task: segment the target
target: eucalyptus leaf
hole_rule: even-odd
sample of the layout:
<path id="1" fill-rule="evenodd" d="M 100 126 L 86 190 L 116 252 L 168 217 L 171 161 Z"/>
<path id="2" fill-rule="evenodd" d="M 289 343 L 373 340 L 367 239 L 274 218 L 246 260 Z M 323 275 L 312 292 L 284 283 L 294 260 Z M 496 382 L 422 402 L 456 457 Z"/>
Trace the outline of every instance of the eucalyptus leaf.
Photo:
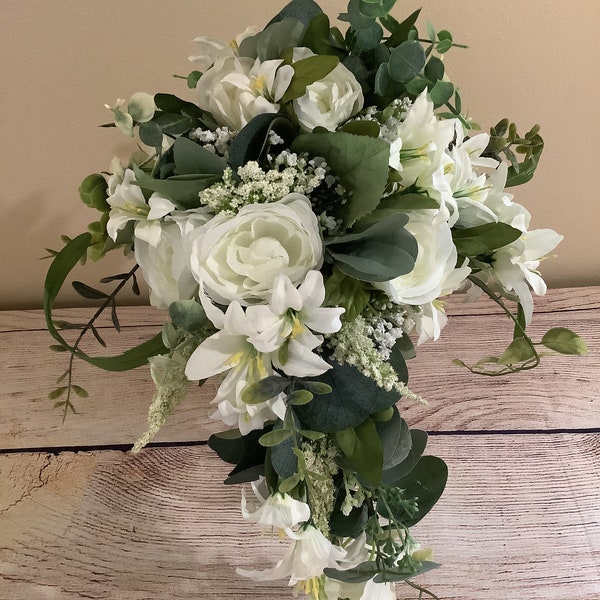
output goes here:
<path id="1" fill-rule="evenodd" d="M 319 376 L 311 378 L 328 384 L 332 389 L 330 394 L 316 395 L 311 402 L 304 406 L 294 407 L 294 411 L 305 428 L 317 431 L 330 432 L 338 431 L 359 425 L 367 419 L 370 414 L 378 412 L 395 404 L 398 399 L 398 394 L 393 391 L 387 391 L 377 386 L 374 381 L 361 373 L 354 367 L 348 364 L 340 365 L 329 359 L 324 358 L 333 368 Z"/>
<path id="2" fill-rule="evenodd" d="M 332 568 L 326 568 L 322 571 L 327 577 L 347 583 L 362 583 L 371 579 L 380 572 L 376 562 L 371 561 L 361 563 L 352 569 L 340 570 Z"/>
<path id="3" fill-rule="evenodd" d="M 292 145 L 292 152 L 306 152 L 310 155 L 323 157 L 346 189 L 354 191 L 347 203 L 339 206 L 335 215 L 341 218 L 347 227 L 376 208 L 387 184 L 389 155 L 389 145 L 386 141 L 362 135 L 359 136 L 342 132 L 334 133 L 314 133 L 297 136 Z"/>
<path id="4" fill-rule="evenodd" d="M 360 0 L 359 7 L 361 14 L 373 18 L 380 18 L 386 16 L 391 10 L 396 2 L 396 0 Z"/>
<path id="5" fill-rule="evenodd" d="M 279 429 L 275 429 L 271 431 L 264 434 L 259 438 L 259 442 L 262 446 L 267 447 L 273 447 L 287 440 L 291 437 L 291 433 L 289 430 Z"/>
<path id="6" fill-rule="evenodd" d="M 403 569 L 399 567 L 388 569 L 384 572 L 379 572 L 374 578 L 375 583 L 384 583 L 405 581 L 423 573 L 424 573 L 439 567 L 440 564 L 429 561 L 422 561 L 419 568 L 416 571 L 412 569 Z"/>
<path id="7" fill-rule="evenodd" d="M 224 170 L 226 166 L 226 162 L 224 158 L 204 148 L 199 144 L 185 137 L 181 137 L 174 141 L 172 146 L 175 169 L 174 171 L 176 175 L 215 175 L 222 176 Z"/>
<path id="8" fill-rule="evenodd" d="M 393 79 L 389 73 L 389 67 L 387 62 L 385 63 L 381 63 L 378 68 L 375 76 L 374 85 L 374 93 L 384 98 L 396 98 L 400 96 L 405 89 L 404 84 Z"/>
<path id="9" fill-rule="evenodd" d="M 323 12 L 318 3 L 313 0 L 291 0 L 269 23 L 269 25 L 273 23 L 278 22 L 286 18 L 293 18 L 298 20 L 307 25 L 316 16 Z"/>
<path id="10" fill-rule="evenodd" d="M 282 104 L 288 102 L 304 95 L 308 86 L 326 77 L 339 63 L 339 57 L 331 55 L 316 55 L 305 58 L 293 63 L 294 75 L 287 90 L 281 99 Z"/>
<path id="11" fill-rule="evenodd" d="M 79 188 L 79 196 L 83 203 L 90 207 L 103 212 L 110 210 L 110 206 L 107 201 L 107 191 L 108 185 L 104 177 L 100 174 L 95 173 L 86 177 L 82 182 Z"/>
<path id="12" fill-rule="evenodd" d="M 451 82 L 438 80 L 429 91 L 430 97 L 434 104 L 434 108 L 437 108 L 447 103 L 452 97 L 455 91 L 455 87 Z"/>
<path id="13" fill-rule="evenodd" d="M 349 465 L 361 479 L 372 485 L 380 485 L 383 468 L 383 451 L 382 442 L 379 436 L 378 429 L 372 419 L 368 419 L 356 427 L 336 432 L 335 438 Z"/>
<path id="14" fill-rule="evenodd" d="M 448 475 L 448 470 L 444 461 L 434 456 L 423 456 L 409 474 L 397 480 L 394 485 L 403 490 L 405 498 L 417 498 L 418 512 L 414 517 L 408 518 L 402 515 L 400 520 L 408 527 L 412 527 L 417 523 L 430 511 L 442 494 L 446 484 Z"/>
<path id="15" fill-rule="evenodd" d="M 241 396 L 242 401 L 248 404 L 257 404 L 265 402 L 285 391 L 290 386 L 290 381 L 284 377 L 273 375 L 262 379 L 246 386 L 243 390 Z"/>
<path id="16" fill-rule="evenodd" d="M 397 482 L 403 477 L 409 474 L 416 465 L 421 457 L 426 447 L 428 434 L 423 430 L 410 429 L 411 447 L 405 459 L 398 464 L 390 468 L 384 468 L 382 476 L 382 480 L 384 484 L 391 485 L 398 487 Z"/>
<path id="17" fill-rule="evenodd" d="M 402 43 L 391 50 L 391 53 L 388 67 L 390 76 L 397 81 L 404 83 L 410 81 L 422 71 L 425 65 L 426 60 L 425 51 L 419 42 L 415 41 L 410 42 L 408 41 Z"/>
<path id="18" fill-rule="evenodd" d="M 376 426 L 383 450 L 383 469 L 388 470 L 398 465 L 407 458 L 412 447 L 412 440 L 409 428 L 405 421 L 401 418 L 396 407 L 394 405 L 392 418 L 386 421 L 376 423 Z"/>
<path id="19" fill-rule="evenodd" d="M 163 133 L 161 127 L 153 120 L 139 124 L 138 133 L 141 141 L 148 146 L 157 147 L 161 147 L 163 140 Z"/>
<path id="20" fill-rule="evenodd" d="M 203 331 L 209 324 L 209 322 L 203 307 L 200 303 L 192 299 L 187 300 L 177 301 L 170 304 L 168 310 L 171 320 L 178 328 L 190 333 L 195 333 Z"/>
<path id="21" fill-rule="evenodd" d="M 383 198 L 379 204 L 378 209 L 393 209 L 401 211 L 414 210 L 435 209 L 439 208 L 439 202 L 427 195 L 414 193 L 393 193 Z"/>

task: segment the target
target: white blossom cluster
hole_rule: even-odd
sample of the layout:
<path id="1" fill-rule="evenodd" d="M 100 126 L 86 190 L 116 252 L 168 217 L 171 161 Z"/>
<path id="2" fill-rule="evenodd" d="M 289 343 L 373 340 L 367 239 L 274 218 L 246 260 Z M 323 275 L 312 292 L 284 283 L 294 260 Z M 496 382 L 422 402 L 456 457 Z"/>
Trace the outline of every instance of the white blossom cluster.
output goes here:
<path id="1" fill-rule="evenodd" d="M 189 132 L 189 138 L 200 143 L 204 148 L 227 159 L 229 151 L 229 147 L 235 136 L 235 132 L 230 131 L 227 126 L 219 126 L 213 131 L 209 129 L 198 128 Z"/>

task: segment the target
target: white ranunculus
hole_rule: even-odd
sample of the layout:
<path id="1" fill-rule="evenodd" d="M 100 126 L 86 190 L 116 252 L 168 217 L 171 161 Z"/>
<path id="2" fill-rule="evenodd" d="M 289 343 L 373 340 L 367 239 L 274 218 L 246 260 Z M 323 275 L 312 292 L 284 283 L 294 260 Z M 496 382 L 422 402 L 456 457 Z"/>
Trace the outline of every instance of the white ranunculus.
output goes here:
<path id="1" fill-rule="evenodd" d="M 447 222 L 437 218 L 437 211 L 431 210 L 423 211 L 411 211 L 406 228 L 417 240 L 418 248 L 418 253 L 413 270 L 407 274 L 380 285 L 390 296 L 396 302 L 415 306 L 429 303 L 442 295 L 449 293 L 458 287 L 471 271 L 466 265 L 459 270 L 455 269 L 457 258 L 457 251 L 452 239 L 451 230 Z"/>
<path id="2" fill-rule="evenodd" d="M 142 237 L 137 236 L 138 230 L 144 234 L 148 234 L 148 227 L 137 225 L 134 235 L 134 242 L 135 256 L 150 290 L 150 304 L 159 308 L 167 308 L 173 302 L 192 298 L 197 290 L 198 284 L 194 279 L 189 268 L 188 255 L 184 248 L 180 227 L 175 222 L 155 221 L 152 228 L 158 231 L 157 239 L 152 243 Z"/>
<path id="3" fill-rule="evenodd" d="M 301 283 L 310 270 L 320 268 L 323 258 L 323 251 L 318 221 L 306 196 L 295 192 L 274 203 L 246 205 L 234 216 L 220 214 L 191 234 L 191 269 L 197 281 L 202 283 L 209 296 L 216 302 L 226 304 L 237 299 L 243 306 L 266 301 L 271 295 L 275 278 L 279 275 L 286 275 L 295 286 Z"/>
<path id="4" fill-rule="evenodd" d="M 293 101 L 293 109 L 303 130 L 310 131 L 319 126 L 332 131 L 362 109 L 364 102 L 362 88 L 350 70 L 340 63 L 328 74 L 323 78 L 307 86 L 306 91 L 301 97 Z M 313 56 L 313 52 L 306 48 L 294 48 L 294 62 Z"/>
<path id="5" fill-rule="evenodd" d="M 197 106 L 211 113 L 218 124 L 227 126 L 231 131 L 239 131 L 256 115 L 266 113 L 277 113 L 279 109 L 279 101 L 287 89 L 294 74 L 293 68 L 279 59 L 262 62 L 245 57 L 232 56 L 219 59 L 199 80 L 196 87 Z"/>

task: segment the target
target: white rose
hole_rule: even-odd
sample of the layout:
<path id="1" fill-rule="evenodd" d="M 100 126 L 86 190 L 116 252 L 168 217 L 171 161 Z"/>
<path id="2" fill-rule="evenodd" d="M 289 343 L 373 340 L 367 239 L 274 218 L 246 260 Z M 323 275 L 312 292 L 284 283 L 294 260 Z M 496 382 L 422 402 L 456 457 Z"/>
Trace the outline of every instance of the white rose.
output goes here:
<path id="1" fill-rule="evenodd" d="M 299 98 L 293 101 L 293 109 L 302 128 L 307 131 L 311 131 L 316 127 L 320 126 L 332 131 L 362 109 L 364 101 L 361 87 L 352 73 L 343 64 L 338 64 L 331 72 L 322 79 L 307 86 L 305 94 Z M 294 48 L 294 62 L 314 55 L 308 48 Z"/>
<path id="2" fill-rule="evenodd" d="M 429 303 L 444 294 L 449 293 L 458 287 L 471 271 L 467 265 L 455 270 L 457 258 L 457 251 L 452 239 L 450 227 L 446 221 L 439 219 L 439 211 L 427 210 L 422 212 L 412 211 L 409 215 L 409 221 L 405 227 L 416 238 L 418 245 L 418 253 L 413 270 L 407 274 L 380 285 L 390 296 L 394 301 L 414 306 Z"/>
<path id="3" fill-rule="evenodd" d="M 253 117 L 263 113 L 276 113 L 279 109 L 279 101 L 286 91 L 294 74 L 293 68 L 288 65 L 282 65 L 282 60 L 270 60 L 262 62 L 245 57 L 233 56 L 219 59 L 199 80 L 196 87 L 197 106 L 211 113 L 218 124 L 227 126 L 231 131 L 240 131 Z"/>
<path id="4" fill-rule="evenodd" d="M 278 274 L 287 276 L 295 286 L 301 283 L 308 271 L 321 268 L 323 252 L 318 221 L 306 196 L 295 192 L 274 203 L 245 205 L 235 216 L 219 215 L 191 234 L 191 270 L 197 281 L 202 282 L 207 292 L 215 302 L 227 304 L 237 299 L 243 306 L 270 299 L 273 283 Z"/>

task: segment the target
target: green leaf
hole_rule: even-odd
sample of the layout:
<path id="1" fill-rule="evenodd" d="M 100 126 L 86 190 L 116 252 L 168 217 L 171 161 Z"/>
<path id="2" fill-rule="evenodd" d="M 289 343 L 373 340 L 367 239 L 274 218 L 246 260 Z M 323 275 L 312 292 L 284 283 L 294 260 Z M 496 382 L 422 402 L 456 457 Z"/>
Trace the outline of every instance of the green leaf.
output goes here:
<path id="1" fill-rule="evenodd" d="M 253 36 L 244 39 L 239 46 L 239 55 L 252 58 L 259 58 L 261 62 L 274 59 L 279 59 L 286 49 L 299 46 L 304 35 L 305 27 L 303 22 L 295 17 L 286 17 L 277 21 L 273 21 L 266 26 L 264 30 Z"/>
<path id="2" fill-rule="evenodd" d="M 138 133 L 141 141 L 148 146 L 157 147 L 162 147 L 163 135 L 162 130 L 156 122 L 150 120 L 150 121 L 139 124 Z"/>
<path id="3" fill-rule="evenodd" d="M 239 430 L 235 429 L 209 436 L 208 446 L 224 461 L 236 465 L 225 482 L 230 484 L 247 480 L 251 481 L 257 479 L 264 465 L 266 449 L 258 443 L 258 439 L 264 434 L 265 430 L 252 431 L 243 437 Z"/>
<path id="4" fill-rule="evenodd" d="M 396 0 L 360 0 L 359 5 L 359 9 L 362 14 L 368 17 L 375 18 L 380 18 L 386 16 L 391 10 L 396 2 Z"/>
<path id="5" fill-rule="evenodd" d="M 392 78 L 389 73 L 388 62 L 380 64 L 375 76 L 374 89 L 375 94 L 384 98 L 396 98 L 400 96 L 405 89 L 404 84 L 397 81 Z"/>
<path id="6" fill-rule="evenodd" d="M 496 223 L 488 223 L 474 227 L 462 229 L 456 228 L 452 230 L 452 237 L 459 253 L 464 256 L 475 256 L 492 252 L 518 239 L 522 235 L 521 231 L 503 222 Z"/>
<path id="7" fill-rule="evenodd" d="M 79 188 L 79 196 L 83 203 L 90 207 L 103 212 L 110 210 L 110 206 L 107 202 L 107 191 L 108 185 L 104 177 L 100 174 L 94 173 L 95 174 L 88 175 L 82 182 Z"/>
<path id="8" fill-rule="evenodd" d="M 226 166 L 226 162 L 224 158 L 204 148 L 199 144 L 185 137 L 180 137 L 172 144 L 173 155 L 176 175 L 215 175 L 222 176 L 224 170 Z"/>
<path id="9" fill-rule="evenodd" d="M 89 394 L 85 389 L 80 386 L 72 384 L 71 387 L 73 391 L 74 391 L 76 395 L 82 398 L 88 398 Z"/>
<path id="10" fill-rule="evenodd" d="M 420 13 L 421 9 L 417 9 L 410 16 L 400 23 L 397 22 L 394 18 L 389 15 L 387 15 L 381 19 L 383 26 L 390 31 L 391 35 L 386 42 L 387 45 L 391 47 L 395 47 L 408 40 L 410 31 L 413 29 Z"/>
<path id="11" fill-rule="evenodd" d="M 193 299 L 176 301 L 169 305 L 169 316 L 174 325 L 178 328 L 190 333 L 195 333 L 203 331 L 209 323 L 205 312 L 201 304 Z"/>
<path id="12" fill-rule="evenodd" d="M 360 425 L 372 414 L 385 409 L 395 404 L 398 399 L 397 392 L 387 391 L 377 386 L 372 379 L 365 376 L 354 367 L 348 364 L 340 365 L 329 359 L 324 358 L 333 368 L 316 378 L 312 378 L 328 384 L 332 389 L 331 393 L 315 396 L 311 402 L 304 406 L 294 407 L 294 411 L 305 428 L 328 433 L 342 430 Z"/>
<path id="13" fill-rule="evenodd" d="M 362 479 L 372 485 L 378 485 L 381 481 L 381 477 L 383 469 L 383 450 L 377 427 L 370 418 L 359 425 L 348 429 L 336 432 L 335 438 L 345 457 L 347 463 L 358 475 Z"/>
<path id="14" fill-rule="evenodd" d="M 387 569 L 383 572 L 379 572 L 374 578 L 375 583 L 399 582 L 407 580 L 439 567 L 440 564 L 429 561 L 422 561 L 419 568 L 417 570 L 398 567 Z"/>
<path id="15" fill-rule="evenodd" d="M 335 133 L 315 133 L 297 136 L 292 145 L 292 152 L 306 152 L 310 155 L 323 157 L 346 189 L 354 192 L 346 204 L 339 206 L 336 215 L 341 218 L 347 227 L 376 208 L 387 184 L 389 155 L 389 144 L 383 140 L 361 135 L 359 136 L 342 132 Z"/>
<path id="16" fill-rule="evenodd" d="M 377 22 L 373 21 L 368 28 L 363 28 L 357 29 L 354 33 L 354 46 L 353 50 L 361 54 L 374 50 L 378 47 L 382 40 L 383 36 L 383 29 Z"/>
<path id="17" fill-rule="evenodd" d="M 326 434 L 322 432 L 318 432 L 310 430 L 300 430 L 299 433 L 304 437 L 312 441 L 315 441 L 324 438 Z"/>
<path id="18" fill-rule="evenodd" d="M 323 382 L 315 381 L 303 381 L 299 382 L 303 388 L 308 390 L 314 394 L 327 394 L 332 392 L 331 387 Z"/>
<path id="19" fill-rule="evenodd" d="M 339 130 L 340 131 L 356 135 L 363 135 L 378 139 L 380 132 L 380 127 L 377 122 L 368 120 L 362 121 L 350 121 L 343 125 Z"/>
<path id="20" fill-rule="evenodd" d="M 271 455 L 271 462 L 274 469 L 278 476 L 284 479 L 291 477 L 298 471 L 298 459 L 294 451 L 293 439 L 290 438 L 275 446 L 270 449 Z M 282 427 L 282 423 L 278 422 L 275 426 L 275 429 L 279 429 Z"/>
<path id="21" fill-rule="evenodd" d="M 195 70 L 189 73 L 187 77 L 187 84 L 189 89 L 195 89 L 198 82 L 203 73 L 199 72 L 201 71 Z"/>
<path id="22" fill-rule="evenodd" d="M 321 13 L 312 18 L 304 35 L 301 46 L 310 48 L 314 53 L 322 56 L 331 54 L 336 56 L 341 59 L 345 56 L 345 52 L 336 46 L 332 45 L 330 38 L 330 24 L 328 16 L 324 13 Z"/>
<path id="23" fill-rule="evenodd" d="M 410 429 L 411 447 L 406 457 L 403 461 L 391 468 L 384 468 L 382 476 L 382 480 L 384 484 L 391 485 L 397 487 L 397 481 L 401 478 L 409 474 L 415 467 L 422 455 L 426 447 L 428 434 L 423 430 Z"/>
<path id="24" fill-rule="evenodd" d="M 342 319 L 346 321 L 352 321 L 359 315 L 370 300 L 370 294 L 365 288 L 362 282 L 348 276 L 339 269 L 334 267 L 332 275 L 325 282 L 326 298 L 324 304 L 325 306 L 344 307 L 346 312 L 342 315 Z"/>
<path id="25" fill-rule="evenodd" d="M 262 446 L 267 447 L 274 447 L 287 440 L 291 437 L 291 433 L 289 430 L 279 429 L 276 429 L 264 434 L 259 438 L 259 442 Z"/>
<path id="26" fill-rule="evenodd" d="M 387 218 L 368 225 L 360 231 L 342 235 L 329 239 L 326 243 L 327 252 L 334 260 L 340 270 L 350 276 L 363 281 L 387 281 L 412 271 L 418 250 L 417 242 L 414 237 L 404 226 L 408 221 L 408 217 L 401 213 L 397 213 Z"/>
<path id="27" fill-rule="evenodd" d="M 290 384 L 289 380 L 279 376 L 276 375 L 267 377 L 248 385 L 243 389 L 241 397 L 242 401 L 248 404 L 257 404 L 265 402 L 286 390 Z"/>
<path id="28" fill-rule="evenodd" d="M 291 476 L 287 478 L 278 485 L 278 491 L 282 493 L 288 493 L 294 489 L 298 484 L 301 480 L 300 474 L 296 473 Z"/>
<path id="29" fill-rule="evenodd" d="M 339 57 L 331 55 L 315 55 L 298 61 L 293 63 L 294 75 L 287 90 L 281 100 L 282 104 L 298 98 L 302 97 L 306 91 L 307 86 L 326 77 L 339 63 Z"/>
<path id="30" fill-rule="evenodd" d="M 231 144 L 229 151 L 229 162 L 234 172 L 251 160 L 262 161 L 269 148 L 269 132 L 273 130 L 289 145 L 294 138 L 296 133 L 290 121 L 280 115 L 267 113 L 255 116 L 235 137 Z"/>
<path id="31" fill-rule="evenodd" d="M 444 461 L 434 456 L 422 456 L 412 472 L 396 481 L 394 485 L 404 491 L 404 498 L 417 498 L 418 512 L 413 518 L 407 518 L 403 515 L 401 521 L 408 527 L 412 527 L 417 523 L 431 510 L 442 494 L 447 481 L 448 469 Z"/>
<path id="32" fill-rule="evenodd" d="M 214 174 L 191 176 L 187 179 L 178 179 L 174 178 L 164 179 L 156 179 L 146 174 L 139 168 L 134 166 L 133 169 L 135 173 L 136 179 L 133 183 L 148 191 L 157 192 L 162 195 L 185 208 L 197 208 L 200 204 L 198 197 L 200 192 L 219 180 L 220 176 Z"/>
<path id="33" fill-rule="evenodd" d="M 527 361 L 534 358 L 534 352 L 529 342 L 523 337 L 517 337 L 511 342 L 507 348 L 499 358 L 498 363 L 505 365 L 511 365 Z"/>
<path id="34" fill-rule="evenodd" d="M 68 388 L 68 386 L 62 386 L 55 389 L 47 395 L 49 400 L 54 400 L 58 398 L 64 394 Z"/>
<path id="35" fill-rule="evenodd" d="M 437 108 L 447 103 L 452 97 L 454 93 L 455 89 L 454 85 L 450 82 L 438 80 L 430 90 L 430 97 L 434 104 L 434 108 Z"/>
<path id="36" fill-rule="evenodd" d="M 392 209 L 401 211 L 412 210 L 435 209 L 439 208 L 439 202 L 427 195 L 414 193 L 394 193 L 382 198 L 377 210 L 386 209 Z"/>
<path id="37" fill-rule="evenodd" d="M 78 294 L 84 298 L 93 300 L 98 299 L 104 299 L 109 298 L 107 294 L 88 285 L 80 281 L 73 281 L 72 286 Z"/>
<path id="38" fill-rule="evenodd" d="M 397 340 L 393 348 L 399 350 L 402 354 L 405 360 L 409 360 L 415 358 L 416 354 L 416 351 L 411 339 L 407 334 L 405 334 Z"/>
<path id="39" fill-rule="evenodd" d="M 291 0 L 269 23 L 269 25 L 287 18 L 293 18 L 298 20 L 307 25 L 308 25 L 311 19 L 323 12 L 317 3 L 313 0 Z"/>
<path id="40" fill-rule="evenodd" d="M 396 407 L 394 405 L 392 418 L 386 421 L 376 423 L 378 434 L 381 441 L 383 452 L 383 469 L 387 470 L 391 469 L 401 463 L 407 458 L 412 447 L 412 440 L 409 428 L 405 421 L 401 418 Z"/>
<path id="41" fill-rule="evenodd" d="M 537 141 L 538 145 L 529 158 L 519 165 L 518 172 L 513 166 L 509 167 L 507 178 L 506 187 L 510 187 L 524 184 L 531 180 L 536 170 L 543 151 L 544 145 L 542 137 L 538 134 L 536 134 L 530 139 Z"/>
<path id="42" fill-rule="evenodd" d="M 179 113 L 184 110 L 191 114 L 201 115 L 201 109 L 196 105 L 188 101 L 181 99 L 175 95 L 163 93 L 158 93 L 154 95 L 154 102 L 157 108 L 161 111 L 174 114 Z"/>
<path id="43" fill-rule="evenodd" d="M 391 77 L 397 81 L 404 83 L 410 81 L 420 73 L 425 65 L 426 59 L 425 52 L 420 43 L 416 41 L 409 42 L 407 41 L 392 49 L 390 57 L 388 70 Z"/>
<path id="44" fill-rule="evenodd" d="M 398 342 L 393 345 L 388 361 L 398 376 L 398 379 L 407 385 L 409 376 L 408 370 L 403 352 L 403 345 Z M 409 337 L 405 335 L 401 339 Z"/>
<path id="45" fill-rule="evenodd" d="M 158 125 L 164 134 L 177 135 L 183 134 L 190 130 L 194 125 L 194 119 L 186 115 L 162 112 L 157 112 L 153 118 L 152 121 Z"/>
<path id="46" fill-rule="evenodd" d="M 542 344 L 548 348 L 562 354 L 571 355 L 584 355 L 588 353 L 587 345 L 583 339 L 574 332 L 566 328 L 558 327 L 549 330 L 542 338 Z"/>
<path id="47" fill-rule="evenodd" d="M 343 570 L 339 570 L 332 568 L 325 568 L 323 572 L 327 577 L 347 583 L 362 583 L 371 579 L 380 572 L 376 562 L 372 561 L 364 562 L 351 569 Z"/>
<path id="48" fill-rule="evenodd" d="M 288 399 L 288 403 L 293 406 L 300 406 L 304 405 L 308 403 L 313 400 L 314 395 L 309 391 L 304 389 L 296 390 L 289 394 Z"/>
<path id="49" fill-rule="evenodd" d="M 435 56 L 431 56 L 425 66 L 424 71 L 424 76 L 432 82 L 436 82 L 443 79 L 445 72 L 445 67 L 443 61 L 439 58 Z"/>
<path id="50" fill-rule="evenodd" d="M 331 534 L 338 537 L 358 537 L 364 531 L 368 518 L 368 510 L 366 505 L 353 508 L 348 515 L 344 515 L 341 509 L 344 493 L 338 494 L 338 500 L 329 521 Z"/>

